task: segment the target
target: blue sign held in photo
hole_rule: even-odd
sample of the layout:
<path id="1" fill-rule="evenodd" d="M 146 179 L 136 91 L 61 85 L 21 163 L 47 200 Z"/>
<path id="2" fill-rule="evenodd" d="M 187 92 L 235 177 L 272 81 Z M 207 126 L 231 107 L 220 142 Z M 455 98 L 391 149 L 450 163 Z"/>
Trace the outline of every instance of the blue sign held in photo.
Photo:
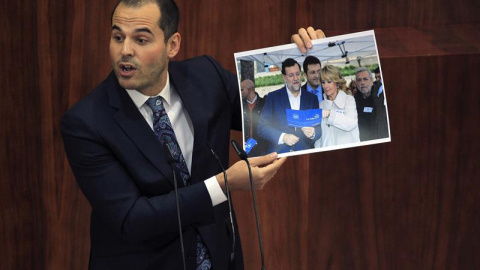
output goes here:
<path id="1" fill-rule="evenodd" d="M 245 146 L 245 151 L 248 155 L 249 153 L 257 143 L 256 139 L 250 138 L 246 141 Z"/>
<path id="2" fill-rule="evenodd" d="M 313 127 L 321 124 L 322 116 L 322 109 L 297 110 L 287 109 L 286 108 L 287 122 L 288 126 L 297 127 L 297 128 L 306 127 Z"/>

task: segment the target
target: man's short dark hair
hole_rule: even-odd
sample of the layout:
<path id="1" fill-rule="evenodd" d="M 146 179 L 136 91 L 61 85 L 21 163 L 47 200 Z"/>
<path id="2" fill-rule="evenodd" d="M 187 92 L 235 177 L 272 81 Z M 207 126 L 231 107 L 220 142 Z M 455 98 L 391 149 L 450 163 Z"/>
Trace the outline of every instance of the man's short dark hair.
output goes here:
<path id="1" fill-rule="evenodd" d="M 160 28 L 164 33 L 164 38 L 165 44 L 171 36 L 178 31 L 179 17 L 179 10 L 177 4 L 172 0 L 120 0 L 115 6 L 112 12 L 111 21 L 113 21 L 113 15 L 116 9 L 121 2 L 124 6 L 133 7 L 140 7 L 146 4 L 153 3 L 157 4 L 161 13 L 159 23 L 158 23 Z"/>
<path id="2" fill-rule="evenodd" d="M 295 60 L 291 58 L 286 58 L 282 63 L 282 67 L 281 71 L 283 75 L 286 75 L 285 68 L 294 66 L 295 64 L 298 65 L 298 66 L 301 72 L 301 67 L 299 63 Z"/>
<path id="3" fill-rule="evenodd" d="M 321 63 L 319 59 L 317 57 L 313 56 L 307 56 L 304 61 L 303 64 L 303 69 L 306 74 L 308 71 L 308 65 L 317 64 L 319 64 L 321 68 Z"/>

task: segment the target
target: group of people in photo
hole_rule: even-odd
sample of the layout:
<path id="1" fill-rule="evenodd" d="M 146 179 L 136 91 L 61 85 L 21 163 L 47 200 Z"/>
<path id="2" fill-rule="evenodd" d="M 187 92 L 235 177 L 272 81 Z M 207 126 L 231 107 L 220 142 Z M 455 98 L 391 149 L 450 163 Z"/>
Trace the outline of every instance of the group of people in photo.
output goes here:
<path id="1" fill-rule="evenodd" d="M 281 70 L 284 86 L 261 97 L 256 93 L 254 82 L 248 79 L 241 82 L 241 92 L 243 101 L 244 129 L 245 142 L 252 138 L 257 143 L 250 151 L 249 156 L 258 156 L 273 151 L 280 153 L 361 142 L 389 137 L 385 96 L 380 72 L 378 68 L 373 71 L 361 66 L 355 70 L 355 76 L 348 85 L 346 79 L 342 76 L 338 67 L 328 64 L 322 67 L 320 60 L 314 56 L 307 56 L 303 63 L 303 73 L 302 67 L 296 60 L 289 58 L 283 60 Z M 319 125 L 312 126 L 296 127 L 287 124 L 286 109 L 299 110 L 321 109 L 322 119 Z M 302 85 L 303 77 L 306 82 Z"/>

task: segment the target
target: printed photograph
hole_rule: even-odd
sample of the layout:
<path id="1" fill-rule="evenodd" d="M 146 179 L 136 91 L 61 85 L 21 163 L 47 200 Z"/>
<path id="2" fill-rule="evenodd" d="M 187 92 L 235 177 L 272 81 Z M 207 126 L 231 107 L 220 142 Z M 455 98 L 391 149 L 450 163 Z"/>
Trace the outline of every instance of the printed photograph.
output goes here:
<path id="1" fill-rule="evenodd" d="M 276 152 L 281 156 L 291 156 L 389 142 L 391 139 L 386 96 L 387 92 L 382 76 L 381 66 L 373 30 L 326 38 L 313 41 L 313 48 L 303 55 L 295 44 L 291 44 L 235 53 L 235 58 L 242 102 L 243 132 L 243 146 L 249 157 L 254 157 Z"/>

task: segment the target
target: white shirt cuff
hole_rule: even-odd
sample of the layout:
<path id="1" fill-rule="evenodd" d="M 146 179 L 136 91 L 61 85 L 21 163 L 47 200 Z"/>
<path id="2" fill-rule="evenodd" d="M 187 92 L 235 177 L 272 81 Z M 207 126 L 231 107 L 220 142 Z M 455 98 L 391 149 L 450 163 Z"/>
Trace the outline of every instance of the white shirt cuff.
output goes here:
<path id="1" fill-rule="evenodd" d="M 286 134 L 287 133 L 282 133 L 280 137 L 279 136 L 278 145 L 284 144 L 284 143 L 283 139 Z"/>
<path id="2" fill-rule="evenodd" d="M 220 186 L 217 180 L 216 176 L 213 176 L 208 179 L 204 181 L 205 184 L 211 198 L 212 202 L 212 206 L 215 206 L 226 201 L 228 199 L 227 198 Z"/>

